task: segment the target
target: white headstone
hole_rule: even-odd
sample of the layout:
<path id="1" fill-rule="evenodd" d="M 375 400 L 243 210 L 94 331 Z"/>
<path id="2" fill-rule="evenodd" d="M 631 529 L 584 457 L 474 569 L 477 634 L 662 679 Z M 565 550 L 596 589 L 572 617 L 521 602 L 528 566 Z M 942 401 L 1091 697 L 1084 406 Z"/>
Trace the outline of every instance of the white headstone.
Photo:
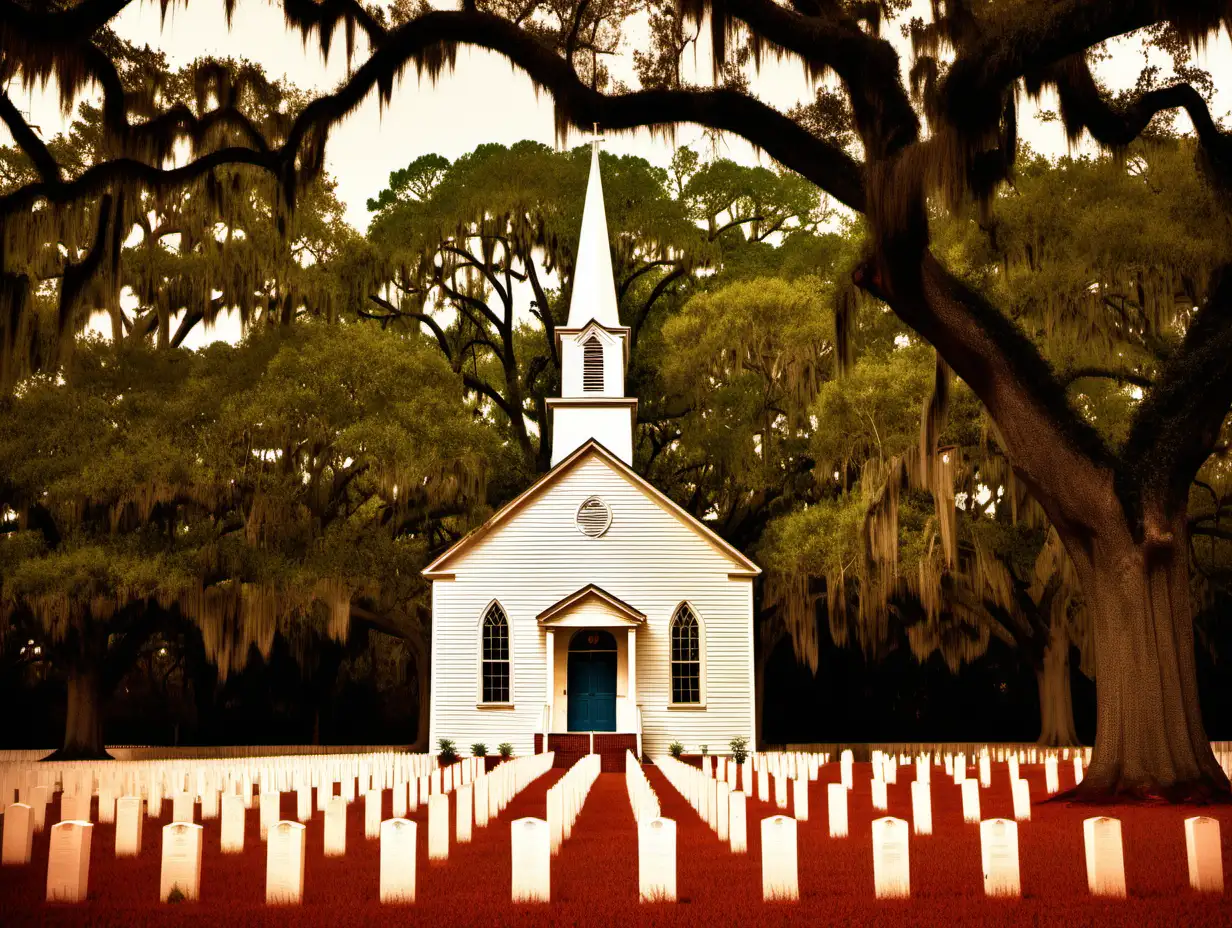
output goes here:
<path id="1" fill-rule="evenodd" d="M 1014 817 L 1018 821 L 1029 821 L 1031 817 L 1031 808 L 1030 789 L 1028 781 L 1024 779 L 1018 779 L 1011 782 Z"/>
<path id="2" fill-rule="evenodd" d="M 854 774 L 853 770 L 854 756 L 852 751 L 849 749 L 841 752 L 840 759 L 840 767 L 841 783 L 849 789 L 853 788 L 854 780 Z"/>
<path id="3" fill-rule="evenodd" d="M 985 788 L 990 787 L 992 782 L 991 775 L 991 758 L 986 754 L 981 754 L 978 763 L 980 785 Z"/>
<path id="4" fill-rule="evenodd" d="M 761 824 L 761 841 L 763 901 L 795 901 L 799 900 L 797 852 L 797 823 L 795 819 L 784 816 L 773 816 L 763 820 Z"/>
<path id="5" fill-rule="evenodd" d="M 192 793 L 184 791 L 177 791 L 172 798 L 172 822 L 191 823 L 195 821 L 195 798 Z"/>
<path id="6" fill-rule="evenodd" d="M 379 789 L 368 789 L 364 794 L 365 808 L 364 812 L 365 838 L 371 840 L 378 840 L 381 832 L 383 791 Z"/>
<path id="7" fill-rule="evenodd" d="M 967 823 L 979 823 L 981 819 L 980 804 L 979 781 L 971 779 L 963 781 L 961 785 L 963 820 Z"/>
<path id="8" fill-rule="evenodd" d="M 769 772 L 766 766 L 762 766 L 757 772 L 757 797 L 759 802 L 770 802 Z"/>
<path id="9" fill-rule="evenodd" d="M 1185 832 L 1190 883 L 1192 888 L 1200 892 L 1222 893 L 1224 886 L 1219 820 L 1208 817 L 1198 816 L 1185 819 Z"/>
<path id="10" fill-rule="evenodd" d="M 1045 767 L 1046 789 L 1049 795 L 1056 794 L 1059 790 L 1059 783 L 1058 762 L 1055 754 L 1050 754 L 1045 759 L 1044 763 Z"/>
<path id="11" fill-rule="evenodd" d="M 60 821 L 91 821 L 91 797 L 90 793 L 72 794 L 66 792 L 61 794 L 60 811 Z"/>
<path id="12" fill-rule="evenodd" d="M 675 902 L 677 897 L 676 862 L 676 823 L 671 819 L 655 818 L 638 823 L 638 847 L 639 897 L 641 902 Z"/>
<path id="13" fill-rule="evenodd" d="M 746 795 L 741 791 L 733 791 L 730 795 L 729 820 L 729 846 L 732 853 L 747 853 L 747 826 Z"/>
<path id="14" fill-rule="evenodd" d="M 46 887 L 46 900 L 50 902 L 82 902 L 86 900 L 88 889 L 89 865 L 93 825 L 83 821 L 63 821 L 51 827 Z"/>
<path id="15" fill-rule="evenodd" d="M 115 809 L 115 790 L 110 784 L 106 786 L 100 786 L 97 797 L 98 809 L 98 822 L 110 824 L 114 823 Z"/>
<path id="16" fill-rule="evenodd" d="M 1073 759 L 1073 768 L 1075 785 L 1081 784 L 1084 776 L 1083 761 L 1080 754 L 1076 754 Z"/>
<path id="17" fill-rule="evenodd" d="M 474 803 L 473 794 L 473 785 L 468 782 L 455 786 L 455 839 L 458 844 L 470 843 L 472 836 L 472 823 Z"/>
<path id="18" fill-rule="evenodd" d="M 1020 766 L 1020 762 L 1017 754 L 1010 754 L 1007 760 L 1007 764 L 1011 783 L 1019 779 Z"/>
<path id="19" fill-rule="evenodd" d="M 50 791 L 46 785 L 37 785 L 30 790 L 30 799 L 28 804 L 31 805 L 34 815 L 34 828 L 36 833 L 41 833 L 46 825 L 46 808 Z"/>
<path id="20" fill-rule="evenodd" d="M 267 791 L 263 790 L 260 794 L 259 803 L 259 830 L 261 840 L 266 840 L 269 829 L 281 820 L 281 793 L 277 791 Z"/>
<path id="21" fill-rule="evenodd" d="M 140 855 L 142 844 L 144 811 L 141 796 L 124 796 L 117 799 L 116 804 L 115 831 L 115 857 L 131 857 Z"/>
<path id="22" fill-rule="evenodd" d="M 885 811 L 888 807 L 887 785 L 884 781 L 878 778 L 874 778 L 871 782 L 871 802 L 874 809 Z"/>
<path id="23" fill-rule="evenodd" d="M 0 851 L 0 865 L 23 865 L 31 862 L 34 830 L 34 820 L 33 809 L 29 804 L 13 803 L 6 806 L 3 821 L 3 842 Z"/>
<path id="24" fill-rule="evenodd" d="M 272 826 L 267 837 L 266 890 L 265 904 L 301 904 L 303 895 L 304 869 L 306 850 L 306 826 L 298 822 L 280 821 Z"/>
<path id="25" fill-rule="evenodd" d="M 344 797 L 340 795 L 329 799 L 325 813 L 323 835 L 323 852 L 325 857 L 341 857 L 346 855 L 347 802 Z"/>
<path id="26" fill-rule="evenodd" d="M 1126 897 L 1126 888 L 1120 820 L 1108 817 L 1094 817 L 1084 820 L 1084 841 L 1089 890 L 1094 895 L 1120 897 Z"/>
<path id="27" fill-rule="evenodd" d="M 912 810 L 913 818 L 913 833 L 917 835 L 932 835 L 932 825 L 931 790 L 929 781 L 916 779 L 911 785 Z"/>
<path id="28" fill-rule="evenodd" d="M 730 799 L 731 791 L 730 786 L 726 780 L 720 780 L 717 785 L 716 796 L 716 818 L 715 827 L 716 835 L 721 842 L 729 842 L 730 810 Z"/>
<path id="29" fill-rule="evenodd" d="M 202 826 L 187 822 L 174 822 L 162 827 L 162 854 L 159 899 L 166 903 L 177 890 L 184 901 L 194 901 L 199 898 L 202 857 Z"/>
<path id="30" fill-rule="evenodd" d="M 481 774 L 475 778 L 472 784 L 474 796 L 474 824 L 478 827 L 486 827 L 488 823 L 489 799 L 489 788 L 490 778 L 485 774 Z"/>
<path id="31" fill-rule="evenodd" d="M 393 818 L 398 819 L 405 819 L 408 811 L 407 806 L 407 784 L 403 781 L 399 781 L 394 784 L 392 791 L 391 810 Z"/>
<path id="32" fill-rule="evenodd" d="M 883 817 L 872 822 L 872 835 L 875 894 L 877 898 L 905 898 L 910 896 L 909 842 L 906 821 L 890 817 Z"/>
<path id="33" fill-rule="evenodd" d="M 307 784 L 301 784 L 296 791 L 296 819 L 302 823 L 310 821 L 313 817 L 312 798 L 312 787 Z"/>
<path id="34" fill-rule="evenodd" d="M 795 819 L 800 822 L 808 822 L 809 814 L 808 793 L 809 781 L 806 776 L 792 779 L 793 812 Z"/>
<path id="35" fill-rule="evenodd" d="M 828 783 L 827 791 L 828 805 L 829 833 L 830 837 L 846 837 L 848 833 L 848 788 L 841 783 Z"/>
<path id="36" fill-rule="evenodd" d="M 915 759 L 915 779 L 926 783 L 930 781 L 930 769 L 927 756 L 920 756 Z"/>
<path id="37" fill-rule="evenodd" d="M 220 847 L 222 854 L 242 853 L 244 845 L 245 829 L 245 807 L 241 796 L 229 793 L 223 796 L 221 807 L 220 838 Z"/>
<path id="38" fill-rule="evenodd" d="M 550 863 L 551 857 L 549 832 L 546 820 L 531 818 L 522 818 L 511 822 L 511 871 L 512 882 L 511 897 L 513 902 L 548 902 L 550 898 Z"/>
<path id="39" fill-rule="evenodd" d="M 776 806 L 780 809 L 788 809 L 788 779 L 785 774 L 779 773 L 774 776 L 774 798 Z"/>
<path id="40" fill-rule="evenodd" d="M 981 853 L 985 894 L 989 896 L 1021 896 L 1017 822 L 1005 819 L 989 819 L 980 823 Z"/>
<path id="41" fill-rule="evenodd" d="M 344 775 L 340 781 L 340 795 L 347 804 L 354 802 L 356 798 L 356 777 L 349 775 Z"/>
<path id="42" fill-rule="evenodd" d="M 416 872 L 417 826 L 415 822 L 400 818 L 394 818 L 382 822 L 380 828 L 380 902 L 387 904 L 408 904 L 416 901 Z"/>
<path id="43" fill-rule="evenodd" d="M 157 819 L 161 817 L 163 792 L 161 780 L 158 776 L 154 776 L 149 783 L 146 798 L 146 813 L 149 817 Z"/>
<path id="44" fill-rule="evenodd" d="M 428 802 L 428 860 L 446 860 L 449 855 L 449 799 L 446 794 L 438 792 L 430 796 Z"/>

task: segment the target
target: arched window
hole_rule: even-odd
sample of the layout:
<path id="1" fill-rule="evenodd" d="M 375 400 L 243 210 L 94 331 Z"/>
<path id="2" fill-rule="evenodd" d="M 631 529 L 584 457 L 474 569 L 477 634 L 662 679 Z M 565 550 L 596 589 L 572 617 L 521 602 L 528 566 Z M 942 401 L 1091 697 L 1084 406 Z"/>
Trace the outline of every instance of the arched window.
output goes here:
<path id="1" fill-rule="evenodd" d="M 482 702 L 487 703 L 510 703 L 510 669 L 508 620 L 499 603 L 493 603 L 486 612 L 482 625 Z"/>
<path id="2" fill-rule="evenodd" d="M 601 392 L 604 388 L 604 369 L 603 346 L 597 335 L 593 334 L 583 343 L 583 390 L 587 392 Z"/>
<path id="3" fill-rule="evenodd" d="M 681 605 L 677 610 L 671 624 L 671 663 L 672 703 L 677 704 L 695 704 L 701 702 L 701 667 L 700 626 L 696 616 L 687 603 Z"/>

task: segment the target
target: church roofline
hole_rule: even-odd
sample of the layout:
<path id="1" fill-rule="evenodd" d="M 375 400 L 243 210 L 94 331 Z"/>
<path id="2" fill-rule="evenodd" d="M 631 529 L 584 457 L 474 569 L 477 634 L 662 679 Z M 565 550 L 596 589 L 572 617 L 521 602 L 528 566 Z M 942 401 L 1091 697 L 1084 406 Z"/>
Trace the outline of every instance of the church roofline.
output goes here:
<path id="1" fill-rule="evenodd" d="M 644 623 L 646 615 L 612 594 L 591 583 L 569 595 L 546 609 L 536 617 L 539 625 L 552 625 L 554 618 L 567 612 L 572 606 L 587 599 L 594 598 L 602 600 L 631 621 L 638 623 Z"/>
<path id="2" fill-rule="evenodd" d="M 629 359 L 629 337 L 632 330 L 626 326 L 608 326 L 593 318 L 580 326 L 557 326 L 554 330 L 555 343 L 558 349 L 562 348 L 563 340 L 567 336 L 579 337 L 592 329 L 598 329 L 609 335 L 620 335 L 625 336 L 620 339 L 624 361 L 627 366 Z"/>
<path id="3" fill-rule="evenodd" d="M 524 491 L 440 555 L 421 572 L 429 579 L 452 579 L 454 572 L 445 568 L 449 561 L 462 552 L 468 550 L 519 511 L 528 503 L 553 485 L 582 459 L 592 454 L 602 458 L 713 546 L 739 565 L 739 569 L 728 572 L 729 578 L 753 578 L 762 572 L 759 566 L 635 471 L 599 442 L 591 437 Z"/>

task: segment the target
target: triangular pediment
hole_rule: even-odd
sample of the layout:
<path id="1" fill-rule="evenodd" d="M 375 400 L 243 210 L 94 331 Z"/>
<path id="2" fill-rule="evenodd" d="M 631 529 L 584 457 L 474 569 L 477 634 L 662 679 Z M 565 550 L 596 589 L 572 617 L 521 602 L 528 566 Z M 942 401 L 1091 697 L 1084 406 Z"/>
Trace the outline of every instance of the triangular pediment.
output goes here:
<path id="1" fill-rule="evenodd" d="M 645 614 L 594 584 L 589 584 L 544 610 L 536 617 L 540 626 L 568 626 L 574 624 L 587 627 L 618 626 L 635 626 L 645 623 Z"/>
<path id="2" fill-rule="evenodd" d="M 643 478 L 599 442 L 592 439 L 585 442 L 519 496 L 500 509 L 483 524 L 466 535 L 424 569 L 424 576 L 434 579 L 447 579 L 453 575 L 453 567 L 462 556 L 510 524 L 524 511 L 586 462 L 599 461 L 662 510 L 687 528 L 728 562 L 727 571 L 731 577 L 755 577 L 762 571 L 756 564 Z"/>

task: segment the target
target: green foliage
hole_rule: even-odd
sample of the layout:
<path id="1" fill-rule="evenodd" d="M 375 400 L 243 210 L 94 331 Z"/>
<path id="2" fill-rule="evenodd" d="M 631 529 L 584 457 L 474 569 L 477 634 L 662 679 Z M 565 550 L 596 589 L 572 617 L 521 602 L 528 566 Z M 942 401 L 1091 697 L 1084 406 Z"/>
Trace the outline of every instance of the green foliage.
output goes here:
<path id="1" fill-rule="evenodd" d="M 482 742 L 471 744 L 471 755 L 477 757 L 485 757 L 487 754 L 487 745 Z"/>
<path id="2" fill-rule="evenodd" d="M 678 759 L 683 755 L 684 749 L 683 744 L 678 741 L 674 741 L 669 744 L 668 749 L 670 756 Z"/>
<path id="3" fill-rule="evenodd" d="M 743 736 L 738 736 L 731 739 L 729 743 L 733 761 L 738 765 L 742 765 L 747 758 L 748 750 L 748 739 Z"/>
<path id="4" fill-rule="evenodd" d="M 458 758 L 455 741 L 447 738 L 438 738 L 438 758 L 441 764 L 445 765 L 454 763 Z"/>
<path id="5" fill-rule="evenodd" d="M 504 742 L 498 745 L 498 753 L 502 760 L 507 760 L 513 757 L 513 747 L 511 743 L 507 742 Z"/>

